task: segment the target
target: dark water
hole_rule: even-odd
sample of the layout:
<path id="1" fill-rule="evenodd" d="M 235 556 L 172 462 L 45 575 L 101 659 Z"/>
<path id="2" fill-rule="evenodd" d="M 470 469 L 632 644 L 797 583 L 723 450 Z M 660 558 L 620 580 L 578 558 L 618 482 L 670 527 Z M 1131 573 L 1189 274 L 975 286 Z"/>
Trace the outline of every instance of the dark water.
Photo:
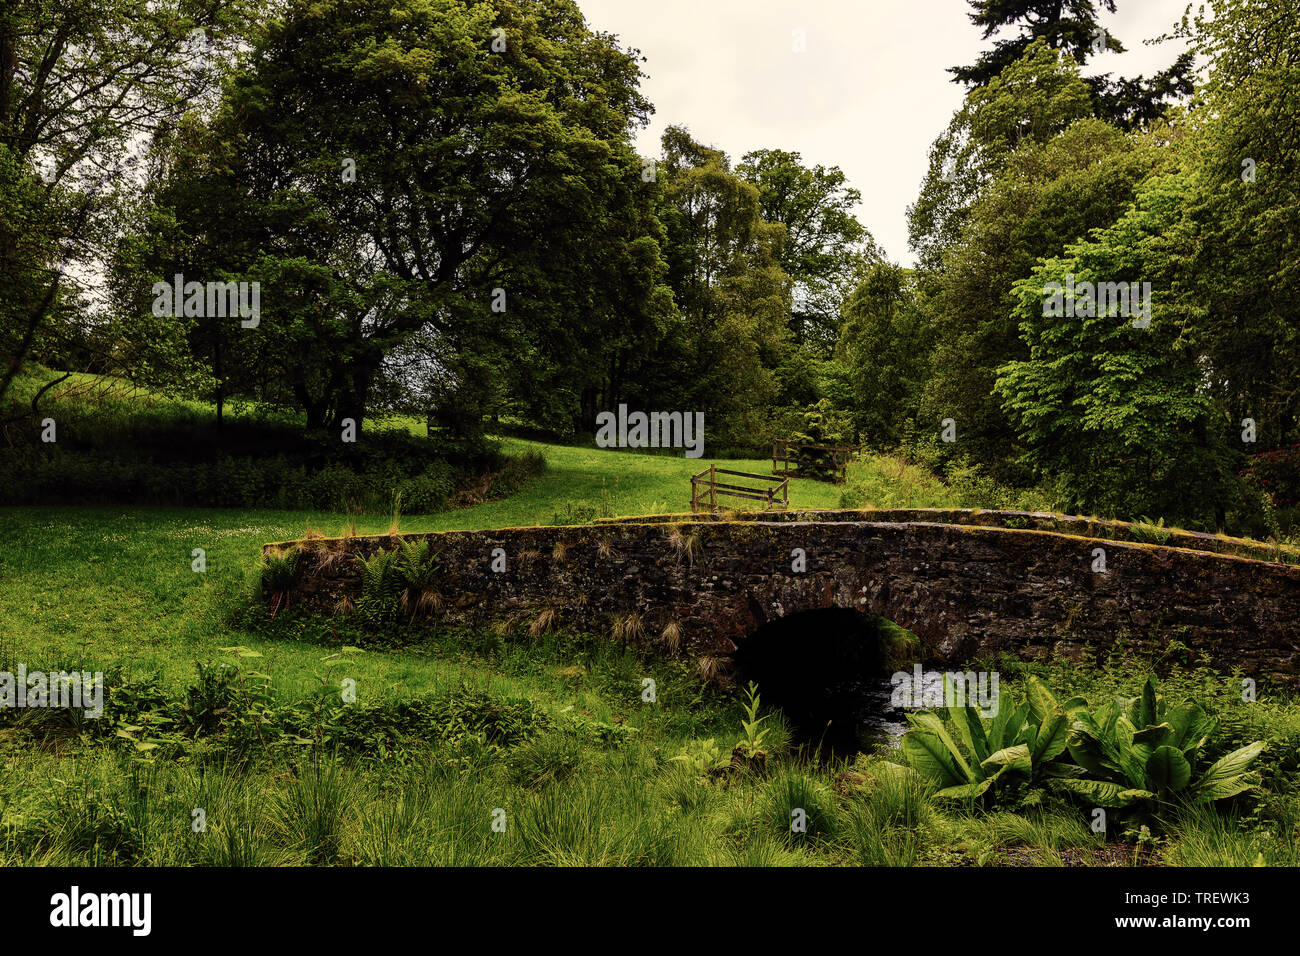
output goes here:
<path id="1" fill-rule="evenodd" d="M 824 690 L 826 705 L 821 712 L 806 718 L 796 719 L 787 713 L 792 722 L 796 746 L 802 745 L 816 752 L 823 761 L 852 758 L 860 753 L 870 753 L 896 746 L 906 728 L 902 709 L 891 707 L 892 684 L 885 676 L 869 679 L 841 682 L 827 686 Z"/>
<path id="2" fill-rule="evenodd" d="M 742 683 L 752 680 L 758 685 L 763 705 L 782 709 L 794 733 L 796 746 L 804 746 L 826 759 L 846 758 L 896 743 L 905 729 L 902 710 L 891 707 L 890 702 L 889 630 L 879 619 L 840 608 L 794 614 L 762 626 L 736 653 L 737 672 Z"/>
<path id="3" fill-rule="evenodd" d="M 891 698 L 894 688 L 888 677 L 882 677 L 868 684 L 861 685 L 861 695 L 862 705 L 857 714 L 859 751 L 869 752 L 881 745 L 894 746 L 906 730 L 903 708 L 891 707 Z"/>

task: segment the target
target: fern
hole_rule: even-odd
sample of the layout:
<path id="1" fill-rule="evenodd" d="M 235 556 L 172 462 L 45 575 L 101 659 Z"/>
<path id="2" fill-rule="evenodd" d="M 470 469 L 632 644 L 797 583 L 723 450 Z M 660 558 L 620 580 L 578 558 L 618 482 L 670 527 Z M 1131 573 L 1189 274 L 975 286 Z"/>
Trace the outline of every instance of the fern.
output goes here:
<path id="1" fill-rule="evenodd" d="M 262 585 L 265 591 L 272 593 L 280 593 L 288 591 L 296 581 L 301 564 L 302 554 L 297 548 L 291 548 L 283 555 L 271 555 L 266 558 L 262 573 Z"/>
<path id="2" fill-rule="evenodd" d="M 270 611 L 272 620 L 280 609 L 288 605 L 291 592 L 301 568 L 302 554 L 297 548 L 290 548 L 286 553 L 266 556 L 261 576 L 262 591 L 270 597 Z"/>
<path id="3" fill-rule="evenodd" d="M 400 577 L 402 585 L 399 602 L 401 609 L 413 617 L 427 612 L 441 610 L 443 598 L 438 586 L 441 569 L 436 553 L 428 540 L 401 541 L 396 571 Z"/>
<path id="4" fill-rule="evenodd" d="M 396 619 L 403 582 L 399 567 L 400 556 L 398 551 L 381 551 L 368 558 L 357 557 L 362 569 L 362 592 L 356 603 L 356 610 L 363 619 L 374 625 L 392 623 Z"/>
<path id="5" fill-rule="evenodd" d="M 1139 540 L 1163 545 L 1167 543 L 1171 536 L 1172 530 L 1166 528 L 1163 516 L 1153 521 L 1153 520 L 1144 516 L 1131 524 L 1131 530 L 1135 538 Z"/>

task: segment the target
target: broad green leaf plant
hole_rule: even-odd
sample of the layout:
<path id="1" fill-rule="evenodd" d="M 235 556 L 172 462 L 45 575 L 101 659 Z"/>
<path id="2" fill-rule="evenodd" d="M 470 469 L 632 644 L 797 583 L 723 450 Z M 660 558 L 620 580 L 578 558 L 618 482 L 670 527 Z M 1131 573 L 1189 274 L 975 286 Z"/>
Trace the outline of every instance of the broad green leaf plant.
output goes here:
<path id="1" fill-rule="evenodd" d="M 1248 769 L 1266 745 L 1259 741 L 1246 745 L 1205 766 L 1204 753 L 1218 723 L 1194 702 L 1170 704 L 1159 694 L 1156 679 L 1149 676 L 1139 696 L 1091 707 L 1085 698 L 1073 697 L 1061 704 L 1037 678 L 1030 678 L 1023 703 L 1004 699 L 995 717 L 985 718 L 973 706 L 943 708 L 906 716 L 910 726 L 901 743 L 904 765 L 939 786 L 936 797 L 971 801 L 991 793 L 1017 793 L 1022 805 L 1040 802 L 1045 789 L 1069 795 L 1093 806 L 1123 808 L 1128 816 L 1159 816 L 1176 802 L 1207 804 L 1245 792 L 1259 783 L 1259 776 Z"/>

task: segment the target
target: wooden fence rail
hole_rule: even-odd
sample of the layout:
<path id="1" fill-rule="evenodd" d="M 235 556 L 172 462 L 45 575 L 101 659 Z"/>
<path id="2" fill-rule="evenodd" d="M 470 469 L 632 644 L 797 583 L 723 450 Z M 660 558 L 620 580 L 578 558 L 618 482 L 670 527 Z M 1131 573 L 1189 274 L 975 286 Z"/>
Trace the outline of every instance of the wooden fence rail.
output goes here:
<path id="1" fill-rule="evenodd" d="M 691 509 L 694 514 L 704 510 L 716 511 L 718 507 L 717 499 L 722 496 L 760 501 L 763 505 L 763 510 L 788 509 L 788 479 L 721 469 L 711 465 L 709 468 L 691 477 Z M 720 482 L 718 476 L 735 477 L 770 483 L 766 486 L 758 487 Z"/>

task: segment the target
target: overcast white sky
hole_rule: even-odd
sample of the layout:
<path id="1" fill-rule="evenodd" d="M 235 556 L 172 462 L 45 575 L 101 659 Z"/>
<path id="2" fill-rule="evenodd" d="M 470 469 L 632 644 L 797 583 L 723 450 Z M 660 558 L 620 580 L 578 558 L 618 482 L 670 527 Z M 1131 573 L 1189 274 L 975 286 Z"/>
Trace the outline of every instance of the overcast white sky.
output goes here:
<path id="1" fill-rule="evenodd" d="M 907 244 L 906 207 L 915 198 L 926 169 L 928 148 L 960 104 L 964 89 L 951 81 L 946 67 L 970 63 L 988 43 L 967 17 L 967 0 L 577 0 L 591 27 L 618 34 L 623 46 L 635 46 L 646 56 L 644 91 L 657 110 L 649 127 L 639 135 L 638 150 L 645 156 L 659 155 L 659 139 L 666 125 L 684 124 L 697 139 L 726 151 L 734 163 L 749 149 L 780 148 L 801 153 L 805 164 L 839 165 L 863 196 L 857 215 L 892 260 L 912 264 Z M 1176 43 L 1148 46 L 1141 41 L 1161 35 L 1179 19 L 1188 0 L 1119 0 L 1117 14 L 1102 13 L 1102 24 L 1128 48 L 1124 54 L 1109 53 L 1091 60 L 1085 73 L 1150 74 L 1169 65 L 1184 48 Z M 793 52 L 795 30 L 805 31 L 806 53 Z"/>

